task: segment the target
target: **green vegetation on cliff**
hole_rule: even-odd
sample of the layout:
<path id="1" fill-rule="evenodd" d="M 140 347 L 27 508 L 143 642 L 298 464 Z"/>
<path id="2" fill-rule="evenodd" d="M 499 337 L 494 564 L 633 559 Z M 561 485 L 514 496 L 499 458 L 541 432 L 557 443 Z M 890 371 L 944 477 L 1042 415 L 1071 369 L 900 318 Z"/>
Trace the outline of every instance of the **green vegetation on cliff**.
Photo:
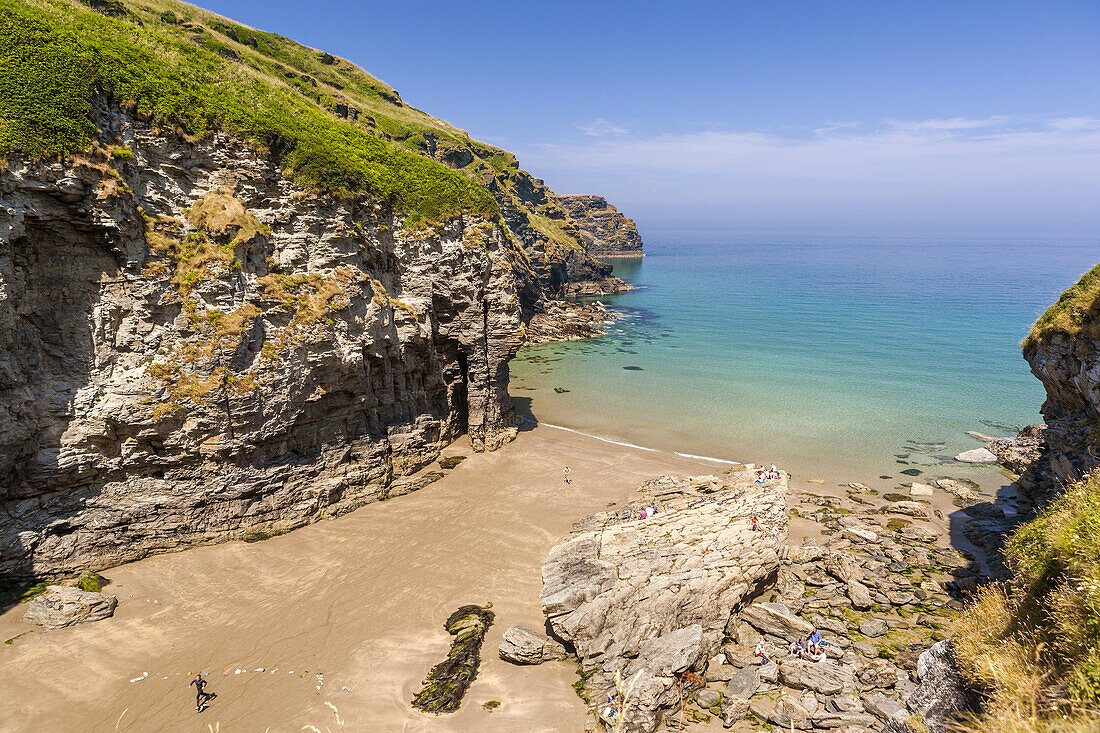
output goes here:
<path id="1" fill-rule="evenodd" d="M 301 187 L 339 194 L 367 193 L 408 215 L 413 222 L 435 220 L 466 212 L 496 218 L 498 209 L 492 195 L 474 180 L 334 114 L 339 111 L 340 89 L 396 107 L 396 93 L 344 61 L 338 74 L 335 57 L 310 50 L 279 36 L 247 29 L 180 2 L 99 3 L 108 16 L 64 0 L 11 0 L 0 6 L 0 153 L 21 153 L 37 158 L 72 154 L 92 147 L 97 134 L 93 118 L 96 104 L 104 95 L 155 125 L 197 137 L 222 128 L 270 152 Z M 389 115 L 381 126 L 397 130 L 411 127 L 411 115 Z"/>
<path id="2" fill-rule="evenodd" d="M 1036 322 L 1024 342 L 1024 348 L 1048 338 L 1055 333 L 1062 333 L 1072 336 L 1080 334 L 1096 339 L 1100 339 L 1100 263 L 1082 276 L 1078 282 L 1063 293 L 1057 302 L 1050 306 L 1047 310 Z"/>
<path id="3" fill-rule="evenodd" d="M 1010 538 L 1005 551 L 1011 579 L 1003 584 L 986 587 L 980 592 L 978 601 L 957 622 L 954 639 L 957 656 L 964 675 L 989 693 L 988 719 L 1018 731 L 1094 730 L 1100 721 L 1095 711 L 1100 700 L 1100 471 L 1074 484 L 1038 518 L 1024 525 Z M 973 729 L 983 729 L 980 721 Z"/>

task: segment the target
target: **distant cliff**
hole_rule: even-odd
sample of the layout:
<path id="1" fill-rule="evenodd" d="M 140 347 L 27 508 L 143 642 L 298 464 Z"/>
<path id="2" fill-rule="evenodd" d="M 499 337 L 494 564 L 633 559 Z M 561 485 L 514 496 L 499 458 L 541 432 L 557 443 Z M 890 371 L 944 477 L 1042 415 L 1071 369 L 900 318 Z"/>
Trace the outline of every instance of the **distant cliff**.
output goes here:
<path id="1" fill-rule="evenodd" d="M 519 168 L 514 157 L 404 103 L 396 91 L 344 60 L 172 0 L 78 3 L 65 0 L 12 0 L 0 10 L 0 396 L 0 578 L 65 575 L 194 544 L 280 531 L 414 489 L 443 446 L 467 433 L 474 450 L 492 450 L 516 436 L 516 416 L 508 390 L 508 362 L 525 341 L 527 320 L 550 311 L 549 300 L 585 287 L 604 292 L 622 287 L 609 267 L 587 254 L 578 225 L 557 203 L 544 183 Z"/>
<path id="2" fill-rule="evenodd" d="M 626 217 L 602 197 L 593 195 L 557 195 L 553 198 L 579 227 L 579 234 L 588 253 L 597 257 L 604 256 L 641 256 L 643 244 L 634 221 Z"/>

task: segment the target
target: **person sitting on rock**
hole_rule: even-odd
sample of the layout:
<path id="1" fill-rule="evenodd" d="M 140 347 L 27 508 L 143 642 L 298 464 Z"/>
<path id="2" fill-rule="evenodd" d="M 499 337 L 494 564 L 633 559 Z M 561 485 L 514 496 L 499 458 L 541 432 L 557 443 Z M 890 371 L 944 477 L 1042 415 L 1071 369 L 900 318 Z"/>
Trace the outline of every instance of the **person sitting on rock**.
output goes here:
<path id="1" fill-rule="evenodd" d="M 760 523 L 757 515 L 753 513 L 750 520 L 750 531 L 765 531 Z"/>
<path id="2" fill-rule="evenodd" d="M 813 627 L 808 638 L 808 649 L 810 653 L 815 655 L 823 652 L 822 651 L 821 647 L 823 643 L 821 635 L 817 628 Z"/>
<path id="3" fill-rule="evenodd" d="M 755 656 L 763 658 L 768 663 L 772 662 L 772 660 L 766 649 L 763 639 L 761 639 L 756 646 L 754 652 Z"/>
<path id="4" fill-rule="evenodd" d="M 805 658 L 807 649 L 805 637 L 799 637 L 796 641 L 791 644 L 789 648 L 789 652 L 791 656 L 796 656 L 800 658 Z"/>

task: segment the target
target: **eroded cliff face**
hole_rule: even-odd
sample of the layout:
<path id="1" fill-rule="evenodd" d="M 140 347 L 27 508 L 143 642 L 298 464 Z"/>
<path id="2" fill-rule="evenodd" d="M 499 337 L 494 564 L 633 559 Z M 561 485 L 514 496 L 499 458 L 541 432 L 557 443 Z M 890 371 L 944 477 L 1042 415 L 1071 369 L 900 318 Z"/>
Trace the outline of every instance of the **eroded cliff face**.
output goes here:
<path id="1" fill-rule="evenodd" d="M 1041 410 L 1046 421 L 1037 458 L 1025 470 L 1025 486 L 1034 485 L 1040 501 L 1060 492 L 1062 482 L 1076 481 L 1100 465 L 1100 264 L 1064 293 L 1036 323 L 1024 344 L 1023 353 L 1034 375 L 1042 381 L 1047 394 Z M 1022 433 L 1013 443 L 1035 442 L 1034 436 Z"/>
<path id="2" fill-rule="evenodd" d="M 1024 352 L 1033 372 L 1043 383 L 1047 396 L 1041 409 L 1047 425 L 1042 434 L 1046 447 L 1043 464 L 1032 471 L 1041 470 L 1048 474 L 1046 483 L 1076 480 L 1100 465 L 1100 341 L 1083 334 L 1055 333 L 1046 338 L 1027 343 Z"/>
<path id="3" fill-rule="evenodd" d="M 153 552 L 297 526 L 386 497 L 402 478 L 433 461 L 442 447 L 467 431 L 475 450 L 492 449 L 514 437 L 516 418 L 507 390 L 509 360 L 524 341 L 516 274 L 526 267 L 515 243 L 495 223 L 460 216 L 430 229 L 410 229 L 375 201 L 323 198 L 295 189 L 269 158 L 220 133 L 195 142 L 155 131 L 116 109 L 98 112 L 101 145 L 86 157 L 32 164 L 11 157 L 0 173 L 0 502 L 0 577 L 56 575 L 117 564 Z"/>
<path id="4" fill-rule="evenodd" d="M 555 195 L 554 199 L 579 225 L 579 234 L 588 253 L 597 256 L 642 256 L 642 241 L 635 222 L 622 214 L 602 196 L 586 195 Z"/>

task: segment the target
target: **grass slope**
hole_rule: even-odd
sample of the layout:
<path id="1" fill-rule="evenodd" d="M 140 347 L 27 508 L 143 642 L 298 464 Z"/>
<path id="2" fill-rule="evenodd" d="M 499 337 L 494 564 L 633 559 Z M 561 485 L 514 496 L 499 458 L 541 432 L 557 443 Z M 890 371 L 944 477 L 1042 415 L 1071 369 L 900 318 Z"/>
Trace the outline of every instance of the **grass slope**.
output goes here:
<path id="1" fill-rule="evenodd" d="M 1038 518 L 1022 526 L 1008 541 L 1006 552 L 1011 581 L 982 589 L 977 603 L 962 616 L 955 629 L 954 642 L 961 668 L 969 679 L 990 692 L 986 720 L 975 723 L 971 730 L 987 730 L 993 720 L 1005 730 L 1025 731 L 1100 730 L 1100 470 L 1074 484 Z"/>
<path id="2" fill-rule="evenodd" d="M 1100 263 L 1080 278 L 1078 282 L 1064 292 L 1057 302 L 1050 306 L 1044 314 L 1037 320 L 1023 344 L 1025 348 L 1035 345 L 1056 333 L 1063 333 L 1072 336 L 1085 335 L 1094 339 L 1100 339 Z"/>
<path id="3" fill-rule="evenodd" d="M 0 153 L 21 153 L 35 158 L 64 156 L 90 147 L 97 133 L 91 116 L 97 96 L 107 95 L 160 127 L 176 126 L 197 137 L 218 127 L 245 138 L 274 155 L 291 178 L 302 187 L 340 194 L 368 193 L 416 221 L 432 221 L 467 212 L 496 218 L 499 209 L 490 193 L 477 182 L 377 133 L 430 129 L 437 137 L 460 138 L 459 131 L 403 106 L 395 92 L 355 67 L 276 35 L 253 31 L 182 3 L 164 2 L 96 3 L 110 16 L 65 0 L 9 0 L 0 7 Z M 349 93 L 368 111 L 362 124 L 338 118 L 333 111 Z M 369 117 L 369 110 L 391 109 L 391 114 Z"/>

